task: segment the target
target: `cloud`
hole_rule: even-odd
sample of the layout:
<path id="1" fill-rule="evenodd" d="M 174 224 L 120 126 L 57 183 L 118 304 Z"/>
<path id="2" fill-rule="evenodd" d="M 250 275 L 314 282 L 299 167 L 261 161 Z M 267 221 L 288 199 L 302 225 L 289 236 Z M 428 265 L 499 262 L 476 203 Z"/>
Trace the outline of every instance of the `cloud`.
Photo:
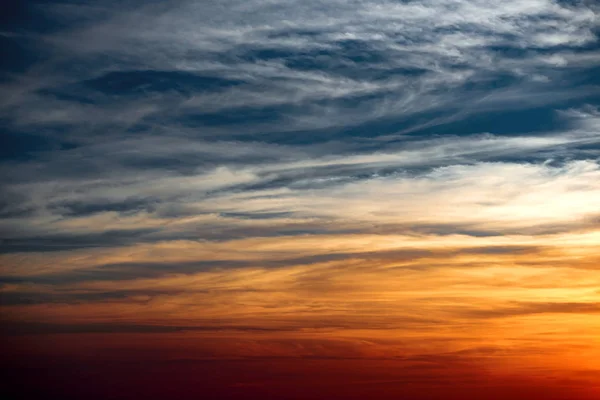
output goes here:
<path id="1" fill-rule="evenodd" d="M 96 19 L 89 18 L 90 7 L 83 5 L 52 5 L 36 7 L 68 28 L 40 37 L 52 49 L 53 55 L 36 70 L 26 71 L 5 88 L 11 95 L 4 112 L 12 112 L 16 124 L 58 123 L 71 125 L 74 121 L 113 125 L 118 114 L 122 124 L 196 116 L 200 110 L 222 110 L 287 105 L 289 116 L 284 122 L 295 127 L 350 125 L 388 116 L 409 115 L 428 110 L 453 108 L 456 97 L 491 100 L 488 87 L 501 75 L 500 84 L 522 96 L 550 89 L 555 96 L 544 96 L 547 102 L 578 92 L 571 86 L 562 96 L 556 85 L 571 72 L 570 62 L 581 68 L 594 53 L 595 31 L 598 24 L 596 9 L 588 4 L 568 5 L 541 0 L 523 6 L 517 1 L 500 6 L 487 1 L 456 1 L 408 3 L 373 1 L 324 3 L 312 0 L 301 5 L 294 2 L 228 2 L 226 14 L 222 7 L 193 1 L 175 2 L 163 6 L 129 3 L 116 12 L 110 7 L 94 9 Z M 97 93 L 82 91 L 77 84 L 94 82 L 96 91 L 115 94 L 109 99 L 119 107 L 109 106 Z M 348 113 L 345 105 L 350 102 L 360 105 L 361 113 Z M 545 77 L 553 87 L 531 81 L 530 77 Z M 140 97 L 133 104 L 126 94 L 132 90 Z M 143 89 L 143 81 L 151 76 L 153 83 Z M 210 93 L 209 87 L 224 89 L 221 94 Z M 114 86 L 119 78 L 128 87 Z M 203 128 L 205 122 L 196 120 L 196 127 Z M 46 90 L 46 95 L 39 97 L 40 89 Z M 155 90 L 161 84 L 166 90 Z"/>
<path id="2" fill-rule="evenodd" d="M 532 302 L 528 303 L 517 303 L 512 306 L 504 308 L 496 308 L 492 310 L 477 310 L 469 311 L 468 314 L 474 317 L 491 318 L 498 318 L 522 316 L 541 314 L 595 314 L 600 312 L 600 303 L 579 303 L 575 302 L 555 303 L 541 303 Z"/>
<path id="3" fill-rule="evenodd" d="M 353 387 L 419 385 L 449 389 L 459 376 L 476 386 L 482 381 L 469 364 L 478 359 L 477 369 L 557 380 L 581 370 L 597 376 L 599 354 L 596 348 L 598 297 L 600 170 L 598 6 L 592 1 L 514 0 L 329 1 L 251 0 L 141 2 L 128 0 L 98 4 L 28 2 L 0 34 L 0 42 L 11 51 L 0 67 L 0 121 L 3 126 L 0 166 L 0 311 L 4 337 L 22 345 L 15 352 L 101 355 L 162 360 L 287 360 L 318 363 L 374 360 L 401 364 L 399 379 L 382 366 L 371 370 L 386 376 L 355 378 Z"/>
<path id="4" fill-rule="evenodd" d="M 531 233 L 591 227 L 597 212 L 590 200 L 596 196 L 598 168 L 596 160 L 585 158 L 598 142 L 597 121 L 593 107 L 582 111 L 570 110 L 560 114 L 570 125 L 570 129 L 541 136 L 505 136 L 485 134 L 436 138 L 419 138 L 398 142 L 392 137 L 371 142 L 377 148 L 369 151 L 359 148 L 370 143 L 348 140 L 344 147 L 328 152 L 328 145 L 312 144 L 297 146 L 250 142 L 208 141 L 199 142 L 188 137 L 142 137 L 47 153 L 32 162 L 9 163 L 4 169 L 5 178 L 2 230 L 7 233 L 3 247 L 20 247 L 19 243 L 50 243 L 68 242 L 73 235 L 83 235 L 76 241 L 82 245 L 100 240 L 104 232 L 122 232 L 145 240 L 177 240 L 194 236 L 199 239 L 225 239 L 247 234 L 268 236 L 336 231 L 376 230 L 373 225 L 416 231 L 443 225 L 472 232 L 505 233 Z M 545 208 L 536 207 L 542 201 Z M 564 207 L 568 203 L 579 207 Z"/>
<path id="5" fill-rule="evenodd" d="M 79 334 L 83 333 L 90 334 L 106 333 L 113 334 L 133 333 L 138 334 L 176 333 L 194 331 L 201 332 L 222 330 L 222 327 L 180 326 L 141 325 L 121 324 L 56 324 L 34 323 L 22 323 L 4 327 L 1 333 L 4 335 L 61 334 Z M 253 332 L 269 332 L 273 330 L 262 327 L 254 327 L 241 326 L 237 327 L 228 327 L 228 331 Z"/>

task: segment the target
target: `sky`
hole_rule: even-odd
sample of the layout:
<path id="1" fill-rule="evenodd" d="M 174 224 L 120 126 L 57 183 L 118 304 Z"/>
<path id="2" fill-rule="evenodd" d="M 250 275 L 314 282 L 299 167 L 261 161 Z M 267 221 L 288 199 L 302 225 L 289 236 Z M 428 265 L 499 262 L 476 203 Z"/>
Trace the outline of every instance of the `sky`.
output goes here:
<path id="1" fill-rule="evenodd" d="M 61 1 L 3 1 L 0 16 L 0 366 L 3 390 L 23 399 L 282 399 L 286 400 L 349 399 L 507 399 L 587 400 L 600 398 L 600 22 L 600 4 L 593 0 L 275 0 Z"/>

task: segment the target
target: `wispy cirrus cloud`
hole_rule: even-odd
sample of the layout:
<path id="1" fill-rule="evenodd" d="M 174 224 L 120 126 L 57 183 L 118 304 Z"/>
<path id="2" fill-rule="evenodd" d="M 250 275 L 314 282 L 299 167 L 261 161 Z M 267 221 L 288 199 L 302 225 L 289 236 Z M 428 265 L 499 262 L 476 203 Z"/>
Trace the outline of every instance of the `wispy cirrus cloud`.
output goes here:
<path id="1" fill-rule="evenodd" d="M 121 112 L 123 122 L 143 122 L 153 115 L 179 119 L 194 115 L 197 127 L 203 127 L 211 116 L 209 111 L 276 106 L 287 127 L 339 126 L 402 114 L 403 118 L 416 113 L 455 107 L 454 100 L 462 93 L 469 93 L 470 108 L 484 98 L 489 104 L 497 95 L 490 96 L 490 84 L 514 90 L 516 95 L 527 98 L 550 90 L 554 103 L 565 97 L 594 95 L 588 88 L 560 83 L 574 71 L 594 65 L 597 11 L 592 3 L 564 4 L 545 0 L 526 3 L 511 2 L 500 5 L 485 1 L 397 2 L 368 1 L 323 3 L 263 2 L 216 4 L 204 2 L 179 2 L 161 6 L 153 4 L 140 7 L 130 2 L 116 13 L 109 4 L 95 19 L 87 18 L 91 7 L 83 5 L 37 5 L 48 17 L 62 19 L 67 28 L 42 37 L 52 53 L 39 67 L 16 78 L 6 92 L 19 92 L 12 97 L 19 110 L 15 123 L 68 123 L 86 118 L 95 124 L 112 123 Z M 193 84 L 203 77 L 212 76 L 212 90 Z M 346 112 L 348 100 L 361 107 L 361 114 Z M 87 99 L 92 105 L 69 101 L 69 96 Z M 214 86 L 218 81 L 239 83 L 228 88 Z M 140 95 L 146 102 L 130 100 L 132 92 Z M 101 86 L 81 87 L 81 82 L 98 82 Z M 74 62 L 87 68 L 68 68 Z M 536 101 L 548 102 L 549 95 Z M 245 117 L 244 129 L 250 128 Z"/>

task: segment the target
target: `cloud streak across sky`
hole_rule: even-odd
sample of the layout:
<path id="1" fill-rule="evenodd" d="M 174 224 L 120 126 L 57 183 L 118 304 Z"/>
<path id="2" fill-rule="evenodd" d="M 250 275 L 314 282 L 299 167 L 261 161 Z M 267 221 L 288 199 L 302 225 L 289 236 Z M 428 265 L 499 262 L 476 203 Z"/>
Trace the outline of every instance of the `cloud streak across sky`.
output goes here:
<path id="1" fill-rule="evenodd" d="M 0 316 L 11 370 L 28 371 L 21 363 L 79 362 L 93 373 L 119 380 L 104 367 L 118 360 L 148 359 L 167 377 L 193 375 L 184 363 L 192 362 L 206 378 L 191 385 L 208 397 L 310 399 L 322 392 L 338 398 L 399 398 L 429 399 L 447 392 L 466 400 L 495 387 L 500 398 L 596 398 L 599 373 L 600 246 L 600 7 L 593 1 L 526 0 L 354 1 L 221 0 L 91 3 L 76 1 L 29 1 L 5 8 L 0 35 L 4 56 L 0 72 L 2 140 L 0 166 Z M 74 372 L 63 365 L 53 382 L 34 377 L 46 393 L 89 395 L 89 381 L 74 392 L 59 383 Z M 123 366 L 131 379 L 119 398 L 130 398 L 143 377 L 156 373 Z M 345 380 L 362 387 L 352 394 L 342 387 Z M 361 362 L 381 367 L 378 376 L 360 366 Z"/>

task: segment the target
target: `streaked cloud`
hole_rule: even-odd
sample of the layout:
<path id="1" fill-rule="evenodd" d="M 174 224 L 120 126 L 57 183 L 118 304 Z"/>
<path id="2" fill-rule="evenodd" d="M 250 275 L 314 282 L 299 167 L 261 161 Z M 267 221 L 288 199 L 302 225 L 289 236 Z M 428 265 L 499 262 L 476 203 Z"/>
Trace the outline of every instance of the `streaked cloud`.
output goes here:
<path id="1" fill-rule="evenodd" d="M 3 127 L 0 166 L 0 334 L 14 346 L 13 359 L 114 360 L 126 353 L 170 371 L 170 362 L 212 363 L 222 377 L 234 372 L 253 379 L 214 378 L 233 395 L 250 386 L 264 398 L 283 393 L 277 382 L 242 363 L 254 362 L 321 382 L 306 365 L 317 363 L 330 381 L 318 385 L 339 394 L 345 384 L 361 387 L 386 386 L 389 395 L 437 396 L 456 383 L 456 393 L 492 393 L 482 382 L 499 382 L 498 395 L 517 399 L 530 391 L 579 400 L 599 389 L 594 383 L 600 372 L 598 339 L 600 211 L 599 11 L 594 1 L 530 0 L 343 1 L 239 0 L 174 2 L 23 2 L 0 32 L 0 42 L 8 51 L 0 73 L 0 119 Z M 379 364 L 380 376 L 365 372 L 359 363 Z"/>

